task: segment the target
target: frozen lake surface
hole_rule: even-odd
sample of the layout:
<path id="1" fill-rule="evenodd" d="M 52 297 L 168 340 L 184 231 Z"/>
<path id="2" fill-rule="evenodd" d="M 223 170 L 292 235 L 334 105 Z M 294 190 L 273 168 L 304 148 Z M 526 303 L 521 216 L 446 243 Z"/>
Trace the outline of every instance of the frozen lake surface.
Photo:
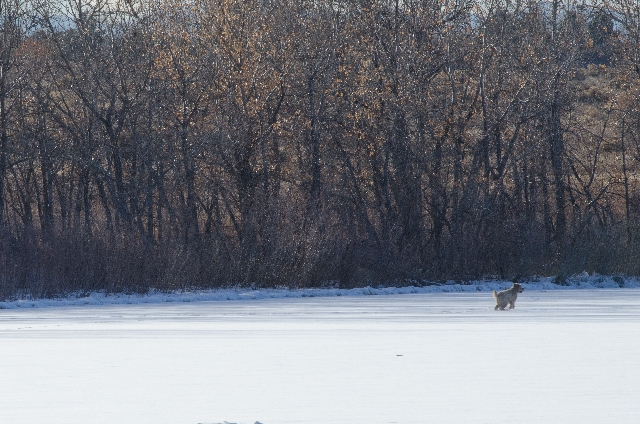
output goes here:
<path id="1" fill-rule="evenodd" d="M 379 296 L 292 298 L 205 302 L 0 309 L 0 423 L 129 424 L 261 423 L 265 424 L 344 423 L 352 424 L 497 423 L 640 423 L 640 289 L 593 289 L 554 291 L 527 290 L 519 296 L 515 311 L 493 311 L 494 302 L 490 292 L 408 294 Z"/>

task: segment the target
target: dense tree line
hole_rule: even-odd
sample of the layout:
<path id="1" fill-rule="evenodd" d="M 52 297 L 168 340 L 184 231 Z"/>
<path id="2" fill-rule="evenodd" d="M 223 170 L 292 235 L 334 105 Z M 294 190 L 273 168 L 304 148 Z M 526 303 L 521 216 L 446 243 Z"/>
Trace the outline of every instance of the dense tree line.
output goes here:
<path id="1" fill-rule="evenodd" d="M 575 271 L 638 273 L 640 189 L 637 172 L 640 159 L 640 8 L 636 0 L 609 0 L 597 3 L 553 0 L 314 0 L 0 0 L 0 298 L 21 295 L 49 296 L 74 290 L 136 291 L 243 284 L 307 286 L 329 283 L 345 286 L 410 280 L 461 279 L 493 275 L 510 278 L 542 274 L 566 275 Z"/>

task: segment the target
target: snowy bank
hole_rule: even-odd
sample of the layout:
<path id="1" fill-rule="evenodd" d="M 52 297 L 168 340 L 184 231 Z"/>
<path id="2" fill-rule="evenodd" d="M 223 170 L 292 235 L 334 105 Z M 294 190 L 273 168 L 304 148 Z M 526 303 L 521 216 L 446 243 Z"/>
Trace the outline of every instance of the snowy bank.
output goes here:
<path id="1" fill-rule="evenodd" d="M 36 308 L 60 306 L 139 304 L 147 304 L 173 302 L 233 301 L 282 298 L 326 297 L 349 296 L 388 295 L 427 293 L 471 292 L 501 290 L 508 288 L 513 282 L 499 279 L 487 279 L 465 282 L 419 282 L 399 287 L 388 287 L 384 286 L 344 289 L 331 287 L 323 288 L 289 289 L 255 289 L 239 288 L 200 290 L 189 290 L 170 292 L 151 291 L 146 294 L 107 294 L 99 292 L 88 294 L 72 294 L 67 296 L 47 299 L 28 299 L 0 302 L 0 309 L 29 308 Z M 556 284 L 556 277 L 537 277 L 521 280 L 522 285 L 528 290 L 612 289 L 625 288 L 640 288 L 640 279 L 636 277 L 590 275 L 585 273 L 569 277 L 561 284 Z"/>

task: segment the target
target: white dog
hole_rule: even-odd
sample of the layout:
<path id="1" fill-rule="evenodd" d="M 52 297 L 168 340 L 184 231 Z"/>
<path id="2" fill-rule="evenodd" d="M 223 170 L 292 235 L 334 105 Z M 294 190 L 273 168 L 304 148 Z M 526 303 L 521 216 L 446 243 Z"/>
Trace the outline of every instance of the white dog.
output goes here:
<path id="1" fill-rule="evenodd" d="M 513 309 L 515 306 L 515 302 L 517 298 L 518 293 L 523 293 L 524 289 L 520 283 L 514 283 L 510 288 L 499 292 L 493 291 L 493 296 L 496 300 L 496 305 L 494 310 L 505 310 L 506 305 L 510 305 L 508 309 Z"/>

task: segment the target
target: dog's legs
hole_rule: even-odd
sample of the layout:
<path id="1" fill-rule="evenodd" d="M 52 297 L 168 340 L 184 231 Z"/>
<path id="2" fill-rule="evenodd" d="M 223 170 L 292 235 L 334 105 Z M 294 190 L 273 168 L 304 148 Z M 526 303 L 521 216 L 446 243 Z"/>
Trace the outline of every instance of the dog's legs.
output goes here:
<path id="1" fill-rule="evenodd" d="M 509 304 L 509 309 L 514 309 L 515 307 L 515 301 L 510 301 Z"/>

